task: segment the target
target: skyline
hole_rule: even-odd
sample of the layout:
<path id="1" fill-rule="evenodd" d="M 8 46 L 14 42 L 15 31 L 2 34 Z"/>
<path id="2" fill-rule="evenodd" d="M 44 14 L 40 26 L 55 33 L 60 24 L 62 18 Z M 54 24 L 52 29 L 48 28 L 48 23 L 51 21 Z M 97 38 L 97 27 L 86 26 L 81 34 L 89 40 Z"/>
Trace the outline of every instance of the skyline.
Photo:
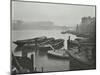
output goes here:
<path id="1" fill-rule="evenodd" d="M 60 26 L 75 26 L 81 22 L 81 18 L 83 17 L 92 16 L 90 17 L 95 17 L 95 7 L 93 6 L 83 6 L 71 5 L 53 4 L 43 3 L 23 2 L 19 2 L 13 1 L 12 4 L 12 20 L 22 20 L 30 22 L 35 21 L 50 21 L 54 22 L 55 25 Z"/>

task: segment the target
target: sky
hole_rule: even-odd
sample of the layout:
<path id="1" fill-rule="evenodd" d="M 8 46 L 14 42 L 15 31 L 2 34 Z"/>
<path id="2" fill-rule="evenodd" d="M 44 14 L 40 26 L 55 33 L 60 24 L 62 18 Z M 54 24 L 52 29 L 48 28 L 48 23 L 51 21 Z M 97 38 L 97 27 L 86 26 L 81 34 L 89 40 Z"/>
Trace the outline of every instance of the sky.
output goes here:
<path id="1" fill-rule="evenodd" d="M 83 17 L 92 16 L 90 17 L 95 17 L 95 7 L 93 6 L 86 6 L 74 5 L 60 4 L 42 3 L 26 2 L 18 2 L 14 1 L 13 3 L 12 1 L 12 20 L 20 20 L 32 22 L 33 21 L 50 21 L 54 22 L 55 25 L 62 26 L 75 26 L 81 22 L 81 18 Z"/>

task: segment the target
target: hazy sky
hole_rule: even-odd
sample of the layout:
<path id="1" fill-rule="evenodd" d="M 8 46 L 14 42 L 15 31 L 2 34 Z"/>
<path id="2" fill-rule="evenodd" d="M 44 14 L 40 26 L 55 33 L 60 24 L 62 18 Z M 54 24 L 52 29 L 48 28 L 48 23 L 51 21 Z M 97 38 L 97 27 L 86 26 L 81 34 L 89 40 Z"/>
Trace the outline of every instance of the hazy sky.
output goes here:
<path id="1" fill-rule="evenodd" d="M 55 23 L 55 24 L 60 26 L 63 25 L 67 25 L 65 26 L 69 25 L 72 26 L 76 26 L 76 24 L 79 24 L 81 20 L 82 17 L 85 16 L 89 16 L 94 17 L 95 15 L 95 7 L 91 6 L 85 6 L 71 5 L 55 4 L 40 3 L 26 2 L 13 2 L 12 5 L 12 19 L 14 20 L 18 19 L 18 20 L 33 21 L 51 21 Z"/>

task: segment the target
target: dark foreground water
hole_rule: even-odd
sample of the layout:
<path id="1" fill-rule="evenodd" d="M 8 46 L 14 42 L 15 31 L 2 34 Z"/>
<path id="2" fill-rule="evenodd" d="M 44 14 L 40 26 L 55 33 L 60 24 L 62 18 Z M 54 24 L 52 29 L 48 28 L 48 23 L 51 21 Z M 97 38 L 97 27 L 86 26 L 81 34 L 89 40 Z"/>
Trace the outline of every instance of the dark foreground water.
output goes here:
<path id="1" fill-rule="evenodd" d="M 50 71 L 57 71 L 70 70 L 69 64 L 69 60 L 67 59 L 61 59 L 53 57 L 48 56 L 46 51 L 39 51 L 38 54 L 34 54 L 36 55 L 35 58 L 35 67 L 37 67 L 37 70 L 41 71 L 41 68 L 42 66 L 45 72 Z M 75 35 L 69 34 L 61 34 L 61 31 L 59 30 L 51 30 L 53 31 L 47 30 L 35 30 L 33 31 L 13 31 L 12 34 L 12 42 L 18 40 L 27 39 L 37 37 L 45 36 L 49 37 L 53 37 L 57 39 L 57 38 L 61 38 L 65 40 L 64 44 L 64 48 L 67 49 L 67 42 L 68 36 L 71 36 L 72 41 L 73 40 L 77 37 Z M 13 51 L 15 56 L 21 56 L 21 51 L 15 52 L 14 51 L 16 47 L 16 45 L 12 43 L 12 51 Z M 35 53 L 34 50 L 28 54 L 28 56 L 29 58 L 31 54 L 34 53 Z"/>

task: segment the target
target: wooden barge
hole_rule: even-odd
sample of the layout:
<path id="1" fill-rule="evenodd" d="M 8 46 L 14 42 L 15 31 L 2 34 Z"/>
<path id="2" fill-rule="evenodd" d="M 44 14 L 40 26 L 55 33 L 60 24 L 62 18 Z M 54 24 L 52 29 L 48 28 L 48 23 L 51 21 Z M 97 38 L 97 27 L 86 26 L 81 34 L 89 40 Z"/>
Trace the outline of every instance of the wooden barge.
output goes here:
<path id="1" fill-rule="evenodd" d="M 40 50 L 51 50 L 53 46 L 54 49 L 59 49 L 63 47 L 64 45 L 64 40 L 62 39 L 57 39 L 44 37 L 38 37 L 40 38 L 35 39 L 37 38 L 31 39 L 26 40 L 28 39 L 25 40 L 20 40 L 13 42 L 19 46 L 16 48 L 20 48 L 18 47 L 23 48 L 27 48 L 25 49 L 29 48 L 33 48 L 32 49 L 38 48 Z"/>

